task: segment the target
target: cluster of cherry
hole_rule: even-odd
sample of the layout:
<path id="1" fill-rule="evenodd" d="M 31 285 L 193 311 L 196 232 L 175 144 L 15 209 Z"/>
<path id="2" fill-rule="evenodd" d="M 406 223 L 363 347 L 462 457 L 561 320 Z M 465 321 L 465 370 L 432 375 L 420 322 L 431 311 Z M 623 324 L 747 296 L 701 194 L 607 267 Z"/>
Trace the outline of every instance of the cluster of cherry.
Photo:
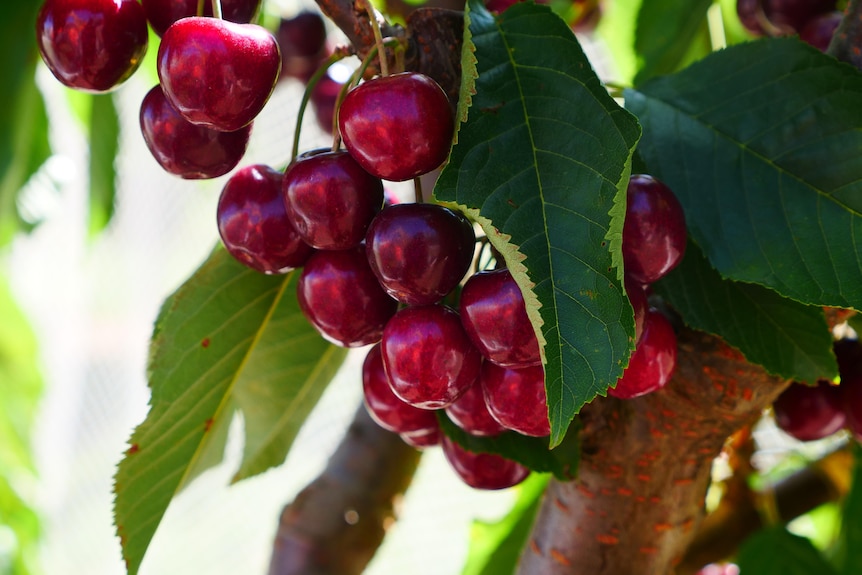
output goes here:
<path id="1" fill-rule="evenodd" d="M 842 12 L 837 10 L 837 0 L 737 0 L 737 13 L 745 29 L 758 36 L 781 36 L 799 34 L 800 39 L 822 51 L 826 50 L 836 29 L 842 18 Z"/>

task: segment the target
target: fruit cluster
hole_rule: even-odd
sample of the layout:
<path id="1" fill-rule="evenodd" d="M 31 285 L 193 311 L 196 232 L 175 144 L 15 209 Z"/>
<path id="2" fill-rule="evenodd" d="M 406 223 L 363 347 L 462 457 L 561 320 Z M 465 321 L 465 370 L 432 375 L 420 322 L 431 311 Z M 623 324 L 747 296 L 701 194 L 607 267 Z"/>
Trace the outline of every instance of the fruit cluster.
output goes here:
<path id="1" fill-rule="evenodd" d="M 845 428 L 849 430 L 857 440 L 862 441 L 862 344 L 856 339 L 846 338 L 835 342 L 833 348 L 839 366 L 840 385 L 835 385 L 829 381 L 822 380 L 811 386 L 795 382 L 788 387 L 774 403 L 773 410 L 777 426 L 789 435 L 801 441 L 811 441 L 825 438 Z"/>
<path id="2" fill-rule="evenodd" d="M 777 36 L 799 34 L 800 39 L 825 52 L 842 17 L 842 13 L 837 9 L 837 0 L 737 0 L 737 13 L 744 27 L 753 34 L 760 36 L 766 35 Z"/>

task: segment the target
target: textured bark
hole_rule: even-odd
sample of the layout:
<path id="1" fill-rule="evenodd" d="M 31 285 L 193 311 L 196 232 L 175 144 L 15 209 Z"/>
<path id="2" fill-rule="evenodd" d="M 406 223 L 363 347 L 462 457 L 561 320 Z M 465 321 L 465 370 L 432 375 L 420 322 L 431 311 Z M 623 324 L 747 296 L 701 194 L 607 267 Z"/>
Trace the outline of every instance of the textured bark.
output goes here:
<path id="1" fill-rule="evenodd" d="M 282 510 L 268 575 L 358 575 L 363 571 L 384 538 L 386 530 L 394 520 L 394 504 L 410 483 L 419 460 L 419 452 L 408 446 L 396 435 L 384 430 L 371 420 L 362 405 L 341 443 L 322 474 L 299 493 L 295 500 Z"/>
<path id="2" fill-rule="evenodd" d="M 834 35 L 827 52 L 835 57 L 862 70 L 862 0 L 849 0 L 844 16 Z"/>
<path id="3" fill-rule="evenodd" d="M 789 382 L 767 375 L 762 368 L 749 364 L 739 353 L 714 336 L 685 329 L 679 335 L 678 366 L 672 381 L 661 391 L 626 402 L 611 398 L 599 398 L 581 411 L 583 456 L 576 482 L 551 481 L 519 568 L 519 575 L 629 575 L 666 575 L 678 564 L 704 515 L 703 504 L 710 477 L 711 460 L 719 454 L 729 434 L 760 417 L 762 409 L 771 404 Z"/>

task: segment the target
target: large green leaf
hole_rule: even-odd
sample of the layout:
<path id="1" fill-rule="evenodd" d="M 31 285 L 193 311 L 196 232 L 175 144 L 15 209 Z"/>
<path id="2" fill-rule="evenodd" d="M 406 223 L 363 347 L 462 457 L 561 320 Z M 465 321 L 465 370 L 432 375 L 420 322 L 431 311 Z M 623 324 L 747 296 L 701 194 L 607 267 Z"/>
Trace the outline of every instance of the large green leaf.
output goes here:
<path id="1" fill-rule="evenodd" d="M 116 170 L 115 161 L 119 147 L 120 125 L 112 94 L 91 95 L 91 106 L 89 133 L 90 150 L 89 165 L 89 234 L 96 234 L 106 226 L 114 212 Z"/>
<path id="2" fill-rule="evenodd" d="M 479 0 L 470 0 L 462 79 L 461 123 L 456 144 L 434 190 L 437 199 L 463 208 L 480 222 L 491 243 L 501 252 L 523 292 L 534 325 L 541 326 L 552 446 L 562 441 L 569 423 L 580 408 L 617 380 L 625 366 L 633 343 L 633 317 L 621 284 L 621 236 L 632 151 L 640 134 L 636 121 L 610 98 L 593 72 L 570 28 L 546 7 L 529 4 L 516 4 L 494 19 Z"/>
<path id="3" fill-rule="evenodd" d="M 683 262 L 656 285 L 655 289 L 668 300 L 681 315 L 688 326 L 717 335 L 740 350 L 749 361 L 762 365 L 769 373 L 790 379 L 812 383 L 821 378 L 831 379 L 837 375 L 837 364 L 832 351 L 832 338 L 822 308 L 801 304 L 783 297 L 773 291 L 762 286 L 726 280 L 712 267 L 695 244 L 689 242 Z"/>
<path id="4" fill-rule="evenodd" d="M 638 84 L 656 75 L 667 74 L 677 70 L 693 43 L 704 23 L 708 9 L 713 4 L 713 0 L 643 0 L 638 12 L 635 42 L 635 49 L 641 61 L 641 65 L 634 82 Z"/>
<path id="5" fill-rule="evenodd" d="M 747 539 L 740 549 L 736 562 L 740 569 L 740 575 L 835 575 L 835 571 L 808 539 L 793 535 L 780 526 L 774 526 L 760 531 Z"/>
<path id="6" fill-rule="evenodd" d="M 474 521 L 471 530 L 471 542 L 467 561 L 461 575 L 512 575 L 515 571 L 521 553 L 525 545 L 538 511 L 540 502 L 548 481 L 548 476 L 533 474 L 524 482 L 518 486 L 518 497 L 508 514 L 497 522 Z"/>
<path id="7" fill-rule="evenodd" d="M 130 574 L 136 574 L 151 539 L 173 496 L 198 474 L 221 459 L 228 425 L 237 409 L 241 409 L 245 420 L 245 452 L 237 479 L 257 473 L 282 462 L 302 422 L 343 360 L 345 352 L 324 341 L 303 318 L 294 295 L 298 271 L 284 276 L 266 276 L 240 266 L 225 250 L 218 250 L 165 303 L 157 321 L 152 342 L 149 379 L 152 392 L 150 413 L 132 435 L 128 451 L 116 474 L 115 520 Z"/>
<path id="8" fill-rule="evenodd" d="M 862 309 L 862 160 L 862 73 L 794 39 L 772 39 L 735 46 L 715 54 L 677 74 L 655 79 L 626 94 L 627 107 L 639 117 L 645 131 L 638 151 L 654 175 L 667 182 L 683 203 L 690 233 L 723 277 L 767 286 L 802 303 Z"/>

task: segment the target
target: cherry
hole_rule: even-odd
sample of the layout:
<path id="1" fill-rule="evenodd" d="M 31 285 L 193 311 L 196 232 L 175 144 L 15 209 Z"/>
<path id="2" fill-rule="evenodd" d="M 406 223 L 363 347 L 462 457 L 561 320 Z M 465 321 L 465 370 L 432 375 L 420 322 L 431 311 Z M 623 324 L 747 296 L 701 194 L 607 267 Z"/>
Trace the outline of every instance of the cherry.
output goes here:
<path id="1" fill-rule="evenodd" d="M 252 123 L 234 132 L 222 132 L 189 123 L 168 103 L 160 86 L 156 85 L 151 89 L 142 102 L 139 119 L 144 140 L 155 159 L 166 171 L 186 179 L 204 179 L 218 177 L 230 171 L 239 163 L 246 151 L 252 127 Z"/>
<path id="2" fill-rule="evenodd" d="M 627 206 L 623 232 L 623 240 L 622 249 L 626 275 L 641 284 L 651 284 L 666 274 L 680 262 L 685 252 L 686 240 L 686 230 L 683 210 L 678 200 L 664 184 L 649 175 L 634 175 L 630 178 L 627 190 Z"/>
<path id="3" fill-rule="evenodd" d="M 319 13 L 310 11 L 304 11 L 291 18 L 281 19 L 276 35 L 281 50 L 282 60 L 281 77 L 294 77 L 306 83 L 326 57 L 326 47 L 327 33 L 324 21 Z"/>
<path id="4" fill-rule="evenodd" d="M 439 301 L 460 282 L 472 262 L 475 243 L 475 235 L 471 224 L 463 215 L 436 204 L 421 204 L 412 203 L 394 205 L 382 210 L 371 222 L 366 237 L 367 256 L 371 267 L 381 284 L 391 296 L 402 302 L 412 305 L 424 305 Z"/>
<path id="5" fill-rule="evenodd" d="M 737 0 L 737 13 L 744 27 L 756 35 L 786 35 L 795 33 L 803 29 L 807 23 L 819 15 L 834 11 L 836 6 L 836 0 Z"/>
<path id="6" fill-rule="evenodd" d="M 383 331 L 382 344 L 382 356 L 391 387 L 396 395 L 413 406 L 425 409 L 443 408 L 453 403 L 472 385 L 478 376 L 481 364 L 481 355 L 472 345 L 462 327 L 457 312 L 439 304 L 419 307 L 408 307 L 398 312 L 389 322 Z"/>
<path id="7" fill-rule="evenodd" d="M 634 313 L 636 341 L 639 341 L 643 332 L 645 319 L 649 308 L 647 295 L 645 289 L 640 285 L 626 278 L 625 285 L 625 289 Z"/>
<path id="8" fill-rule="evenodd" d="M 140 0 L 147 18 L 155 33 L 161 37 L 173 23 L 183 18 L 197 16 L 198 0 Z M 226 20 L 236 23 L 249 23 L 254 19 L 260 6 L 260 0 L 221 0 L 222 17 Z M 212 0 L 204 0 L 204 11 L 203 16 L 213 16 L 212 7 Z"/>
<path id="9" fill-rule="evenodd" d="M 469 278 L 462 289 L 459 306 L 459 310 L 465 330 L 473 343 L 486 359 L 499 365 L 518 367 L 542 364 L 538 341 L 527 314 L 521 290 L 507 268 L 477 273 Z"/>
<path id="10" fill-rule="evenodd" d="M 364 169 L 383 180 L 404 181 L 431 171 L 441 165 L 447 157 L 454 132 L 454 119 L 448 98 L 440 86 L 432 79 L 419 73 L 406 72 L 384 77 L 378 77 L 361 84 L 347 94 L 338 113 L 338 126 L 345 146 Z"/>
<path id="11" fill-rule="evenodd" d="M 677 348 L 675 332 L 666 318 L 657 310 L 649 310 L 644 321 L 644 329 L 637 347 L 631 356 L 629 364 L 614 388 L 608 388 L 609 395 L 623 399 L 634 398 L 658 390 L 666 385 L 675 369 Z"/>
<path id="12" fill-rule="evenodd" d="M 217 214 L 218 229 L 226 248 L 237 260 L 251 268 L 267 274 L 283 273 L 303 265 L 314 250 L 304 243 L 288 221 L 280 195 L 282 174 L 267 166 L 261 165 L 252 165 L 237 171 L 229 180 L 223 189 L 218 203 Z"/>
<path id="13" fill-rule="evenodd" d="M 835 31 L 843 18 L 843 14 L 838 11 L 833 11 L 821 15 L 809 21 L 800 32 L 800 39 L 825 53 L 830 44 Z"/>
<path id="14" fill-rule="evenodd" d="M 397 310 L 397 302 L 386 295 L 377 282 L 366 261 L 363 246 L 349 250 L 316 252 L 305 264 L 297 286 L 298 301 L 301 309 L 308 320 L 326 339 L 345 347 L 359 347 L 380 341 L 384 327 Z"/>
<path id="15" fill-rule="evenodd" d="M 439 430 L 437 418 L 433 411 L 416 408 L 404 402 L 393 393 L 384 370 L 380 346 L 376 344 L 367 354 L 362 369 L 364 400 L 367 409 L 372 418 L 384 429 L 397 433 L 408 433 L 415 434 L 421 432 L 426 433 Z"/>
<path id="16" fill-rule="evenodd" d="M 107 92 L 123 82 L 139 67 L 147 48 L 148 40 L 146 20 L 142 7 L 136 0 L 46 0 L 38 13 L 36 25 L 36 36 L 41 56 L 55 77 L 66 86 L 87 92 Z"/>
<path id="17" fill-rule="evenodd" d="M 266 104 L 273 90 L 279 74 L 281 60 L 276 40 L 265 28 L 250 24 L 239 24 L 207 17 L 189 17 L 176 22 L 165 33 L 158 52 L 158 73 L 165 95 L 170 102 L 188 121 L 222 131 L 235 131 L 250 123 Z"/>
<path id="18" fill-rule="evenodd" d="M 847 417 L 847 426 L 857 440 L 862 442 L 862 345 L 858 340 L 846 338 L 834 343 L 835 354 L 838 362 L 840 378 L 841 379 L 839 388 L 841 395 L 842 405 Z"/>
<path id="19" fill-rule="evenodd" d="M 493 418 L 506 428 L 528 436 L 545 436 L 550 434 L 544 374 L 542 366 L 534 366 L 517 369 L 502 367 L 486 361 L 483 365 L 479 380 L 483 390 L 487 407 Z"/>
<path id="20" fill-rule="evenodd" d="M 857 339 L 844 338 L 833 343 L 833 347 L 842 381 L 844 377 L 850 377 L 862 372 L 862 343 Z"/>
<path id="21" fill-rule="evenodd" d="M 815 387 L 794 382 L 780 395 L 773 405 L 776 425 L 789 435 L 801 441 L 810 441 L 824 438 L 840 430 L 846 424 L 846 416 L 842 408 L 841 393 L 838 388 L 825 381 L 819 381 Z"/>
<path id="22" fill-rule="evenodd" d="M 364 171 L 346 151 L 328 151 L 302 156 L 287 169 L 283 184 L 283 196 L 288 216 L 296 229 L 307 243 L 318 249 L 337 250 L 358 246 L 363 240 L 371 220 L 382 208 L 384 196 L 382 181 Z"/>
<path id="23" fill-rule="evenodd" d="M 438 424 L 433 428 L 418 431 L 399 434 L 402 440 L 409 445 L 418 449 L 423 449 L 440 444 L 442 435 Z"/>
<path id="24" fill-rule="evenodd" d="M 447 437 L 442 436 L 442 451 L 452 467 L 466 484 L 477 489 L 492 490 L 498 490 L 514 486 L 523 481 L 529 474 L 529 469 L 512 460 L 507 459 L 495 454 L 485 453 L 471 453 Z"/>
<path id="25" fill-rule="evenodd" d="M 471 435 L 480 436 L 495 436 L 506 430 L 490 413 L 486 404 L 482 388 L 477 381 L 459 398 L 445 409 L 448 416 L 456 425 Z"/>

